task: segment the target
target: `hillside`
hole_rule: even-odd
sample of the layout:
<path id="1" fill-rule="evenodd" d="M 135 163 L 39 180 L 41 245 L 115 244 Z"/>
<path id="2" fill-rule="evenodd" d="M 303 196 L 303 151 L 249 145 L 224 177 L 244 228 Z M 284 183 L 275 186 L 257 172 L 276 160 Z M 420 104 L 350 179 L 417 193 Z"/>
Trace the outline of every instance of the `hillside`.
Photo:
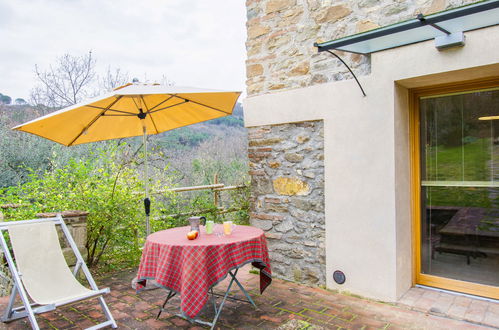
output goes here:
<path id="1" fill-rule="evenodd" d="M 161 148 L 170 149 L 175 149 L 184 150 L 199 146 L 203 142 L 218 137 L 224 136 L 229 137 L 235 135 L 246 134 L 246 129 L 244 128 L 243 109 L 241 104 L 237 103 L 234 109 L 232 116 L 228 116 L 189 126 L 162 133 L 150 138 L 151 141 Z"/>

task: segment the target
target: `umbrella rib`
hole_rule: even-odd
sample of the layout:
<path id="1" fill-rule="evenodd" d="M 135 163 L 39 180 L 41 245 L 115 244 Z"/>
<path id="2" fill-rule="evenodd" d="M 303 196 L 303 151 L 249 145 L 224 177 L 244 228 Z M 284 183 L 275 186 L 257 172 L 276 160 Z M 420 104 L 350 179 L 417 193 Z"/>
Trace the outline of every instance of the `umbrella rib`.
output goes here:
<path id="1" fill-rule="evenodd" d="M 159 111 L 166 110 L 166 109 L 174 107 L 191 101 L 184 99 L 183 100 L 185 101 L 172 105 L 168 106 L 163 108 L 157 109 L 153 111 L 150 111 L 147 113 L 151 114 Z"/>
<path id="2" fill-rule="evenodd" d="M 136 101 L 135 102 L 135 97 L 131 97 L 132 100 L 138 110 L 140 110 L 140 108 Z"/>
<path id="3" fill-rule="evenodd" d="M 175 94 L 173 95 L 172 95 L 168 97 L 164 100 L 159 103 L 150 109 L 148 110 L 151 111 L 153 110 L 162 104 L 168 101 L 172 98 L 176 96 Z"/>
<path id="4" fill-rule="evenodd" d="M 134 113 L 132 113 L 120 110 L 111 109 L 89 105 L 86 106 L 89 107 L 102 110 L 107 111 L 111 111 L 123 113 L 133 115 L 137 115 Z"/>
<path id="5" fill-rule="evenodd" d="M 107 116 L 105 117 L 116 116 L 124 117 L 131 116 L 138 116 L 135 114 L 130 114 L 132 113 L 126 114 L 108 114 L 104 113 L 100 116 Z"/>
<path id="6" fill-rule="evenodd" d="M 141 96 L 140 96 L 144 105 L 146 109 L 146 113 L 148 113 L 152 123 L 156 132 L 157 135 L 158 131 L 158 130 L 156 125 L 151 115 L 150 114 L 148 107 L 142 94 Z"/>
<path id="7" fill-rule="evenodd" d="M 149 110 L 148 107 L 143 96 L 144 95 L 140 95 L 140 99 L 142 100 L 142 104 L 143 103 L 146 110 L 146 114 Z"/>
<path id="8" fill-rule="evenodd" d="M 134 113 L 133 113 L 125 111 L 118 110 L 112 109 L 108 109 L 107 112 L 110 111 L 119 113 L 127 115 L 131 115 L 134 116 L 138 114 Z"/>
<path id="9" fill-rule="evenodd" d="M 184 98 L 180 96 L 177 96 L 177 97 L 189 102 L 195 103 L 195 104 L 203 106 L 219 112 L 221 112 L 230 116 L 231 112 L 226 112 L 224 111 L 210 106 L 199 102 L 187 99 Z"/>
<path id="10" fill-rule="evenodd" d="M 111 103 L 107 108 L 101 110 L 103 110 L 95 117 L 94 117 L 92 121 L 82 129 L 80 133 L 68 144 L 68 146 L 72 146 L 75 141 L 89 128 L 110 108 L 120 100 L 122 96 L 120 95 L 112 102 Z"/>

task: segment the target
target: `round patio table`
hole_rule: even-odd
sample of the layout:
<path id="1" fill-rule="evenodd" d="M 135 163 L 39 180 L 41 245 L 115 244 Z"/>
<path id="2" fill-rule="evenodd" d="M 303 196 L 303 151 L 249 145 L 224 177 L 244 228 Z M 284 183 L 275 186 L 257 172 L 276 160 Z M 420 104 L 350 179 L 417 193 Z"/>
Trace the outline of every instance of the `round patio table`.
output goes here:
<path id="1" fill-rule="evenodd" d="M 212 234 L 206 234 L 205 228 L 201 225 L 200 236 L 194 240 L 187 239 L 186 235 L 190 230 L 189 226 L 170 229 L 157 232 L 148 236 L 143 251 L 137 277 L 138 279 L 137 290 L 143 289 L 147 279 L 155 279 L 156 284 L 181 295 L 181 310 L 183 315 L 193 318 L 198 314 L 209 299 L 209 290 L 229 274 L 236 280 L 238 285 L 242 288 L 232 272 L 242 266 L 250 262 L 260 270 L 260 292 L 262 293 L 271 282 L 271 272 L 265 235 L 261 229 L 249 226 L 238 225 L 230 236 L 223 235 L 222 225 L 216 224 Z"/>

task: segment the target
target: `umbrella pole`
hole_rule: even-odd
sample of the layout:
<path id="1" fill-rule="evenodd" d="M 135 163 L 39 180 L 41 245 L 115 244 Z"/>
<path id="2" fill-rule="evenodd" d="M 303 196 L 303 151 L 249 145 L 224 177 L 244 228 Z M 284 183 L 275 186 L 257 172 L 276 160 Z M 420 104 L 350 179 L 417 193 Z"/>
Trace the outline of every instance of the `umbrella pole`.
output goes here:
<path id="1" fill-rule="evenodd" d="M 145 171 L 144 175 L 145 192 L 144 204 L 146 217 L 146 237 L 149 236 L 150 232 L 150 223 L 149 219 L 150 215 L 150 205 L 151 203 L 149 197 L 149 186 L 148 181 L 149 177 L 148 168 L 147 142 L 147 132 L 146 127 L 144 124 L 143 131 L 143 135 L 144 157 L 144 163 Z"/>

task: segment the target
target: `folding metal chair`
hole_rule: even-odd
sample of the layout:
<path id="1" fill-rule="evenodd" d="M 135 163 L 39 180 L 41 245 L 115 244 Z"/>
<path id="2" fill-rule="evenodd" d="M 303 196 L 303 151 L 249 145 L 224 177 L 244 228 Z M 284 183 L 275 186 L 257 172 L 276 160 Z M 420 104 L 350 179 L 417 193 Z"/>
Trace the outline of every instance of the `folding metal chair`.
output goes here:
<path id="1" fill-rule="evenodd" d="M 33 329 L 39 329 L 35 314 L 51 311 L 60 306 L 91 298 L 98 298 L 107 320 L 88 329 L 99 329 L 107 326 L 118 327 L 102 295 L 110 292 L 109 288 L 99 289 L 92 277 L 61 215 L 51 218 L 0 223 L 0 243 L 13 278 L 14 285 L 7 308 L 1 321 L 8 322 L 27 316 Z M 63 232 L 76 258 L 76 264 L 72 273 L 63 255 L 57 232 L 56 225 L 60 225 Z M 85 287 L 75 279 L 81 269 L 91 289 Z M 14 307 L 15 297 L 19 295 L 24 306 Z M 10 253 L 9 245 L 3 234 L 8 230 L 10 245 L 13 251 L 14 257 Z M 28 294 L 32 301 L 28 298 Z"/>

